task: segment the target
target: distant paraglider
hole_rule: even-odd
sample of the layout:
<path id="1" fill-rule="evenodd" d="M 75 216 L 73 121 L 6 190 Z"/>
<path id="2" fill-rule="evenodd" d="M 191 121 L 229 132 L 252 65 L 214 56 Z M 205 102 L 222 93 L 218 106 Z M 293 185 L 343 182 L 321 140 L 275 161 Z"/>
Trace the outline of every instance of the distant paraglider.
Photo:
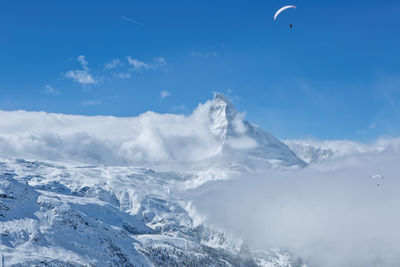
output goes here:
<path id="1" fill-rule="evenodd" d="M 384 179 L 385 178 L 381 175 L 377 174 L 375 175 L 373 175 L 372 178 L 375 182 L 378 187 L 381 185 Z"/>
<path id="2" fill-rule="evenodd" d="M 285 6 L 281 8 L 276 12 L 274 16 L 274 20 L 276 20 L 280 13 L 281 13 L 286 10 L 291 8 L 295 8 L 296 10 L 296 6 L 292 5 L 287 5 L 289 6 Z M 288 25 L 290 26 L 288 27 L 293 28 L 293 25 L 291 24 Z"/>

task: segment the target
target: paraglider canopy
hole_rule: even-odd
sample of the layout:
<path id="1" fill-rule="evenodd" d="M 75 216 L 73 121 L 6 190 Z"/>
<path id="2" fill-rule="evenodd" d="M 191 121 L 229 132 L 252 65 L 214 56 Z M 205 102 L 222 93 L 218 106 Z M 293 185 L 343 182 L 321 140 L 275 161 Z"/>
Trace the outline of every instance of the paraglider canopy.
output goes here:
<path id="1" fill-rule="evenodd" d="M 379 185 L 383 182 L 384 178 L 382 175 L 378 174 L 375 175 L 374 176 L 373 174 L 372 179 L 376 182 L 377 186 L 381 186 Z"/>
<path id="2" fill-rule="evenodd" d="M 292 8 L 296 8 L 296 6 L 292 5 L 287 5 L 289 6 L 285 6 L 281 8 L 276 12 L 274 16 L 274 20 L 276 20 L 279 14 L 288 9 Z"/>

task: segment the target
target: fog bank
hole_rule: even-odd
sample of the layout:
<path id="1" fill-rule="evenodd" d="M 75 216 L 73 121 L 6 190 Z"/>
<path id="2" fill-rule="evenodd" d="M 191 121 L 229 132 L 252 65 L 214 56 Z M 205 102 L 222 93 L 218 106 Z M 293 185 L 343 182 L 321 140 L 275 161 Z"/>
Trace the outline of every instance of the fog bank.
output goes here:
<path id="1" fill-rule="evenodd" d="M 279 248 L 291 252 L 293 256 L 303 258 L 309 266 L 400 266 L 400 188 L 399 171 L 400 153 L 387 150 L 381 153 L 367 153 L 313 165 L 302 170 L 289 173 L 270 172 L 263 175 L 248 174 L 236 177 L 232 180 L 208 184 L 192 192 L 189 198 L 193 199 L 195 207 L 206 217 L 208 222 L 220 226 L 242 238 L 253 248 Z M 383 183 L 378 187 L 371 176 L 378 173 L 385 176 Z"/>

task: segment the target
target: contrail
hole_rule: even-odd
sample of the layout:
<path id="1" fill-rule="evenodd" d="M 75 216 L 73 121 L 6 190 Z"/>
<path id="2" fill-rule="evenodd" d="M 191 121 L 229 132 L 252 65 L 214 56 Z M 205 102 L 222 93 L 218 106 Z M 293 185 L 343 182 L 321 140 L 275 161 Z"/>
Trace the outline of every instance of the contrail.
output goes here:
<path id="1" fill-rule="evenodd" d="M 136 21 L 124 16 L 121 16 L 121 18 L 129 22 L 134 23 L 141 26 L 145 26 L 144 25 Z"/>

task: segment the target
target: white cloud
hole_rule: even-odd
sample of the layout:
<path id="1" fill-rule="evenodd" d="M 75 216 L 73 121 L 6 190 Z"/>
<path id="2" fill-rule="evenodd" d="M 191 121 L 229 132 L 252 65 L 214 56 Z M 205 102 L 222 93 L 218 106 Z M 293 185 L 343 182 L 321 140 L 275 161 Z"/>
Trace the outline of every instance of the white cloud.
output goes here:
<path id="1" fill-rule="evenodd" d="M 108 69 L 113 69 L 119 66 L 123 65 L 123 64 L 120 59 L 114 59 L 110 62 L 105 64 L 105 68 Z"/>
<path id="2" fill-rule="evenodd" d="M 89 100 L 90 101 L 85 101 L 81 102 L 81 105 L 85 106 L 89 106 L 98 105 L 102 103 L 101 101 L 97 101 Z"/>
<path id="3" fill-rule="evenodd" d="M 55 89 L 51 86 L 48 84 L 46 84 L 45 87 L 46 88 L 44 92 L 47 94 L 54 95 L 59 95 L 60 93 L 60 91 Z"/>
<path id="4" fill-rule="evenodd" d="M 174 106 L 172 109 L 172 110 L 177 111 L 182 111 L 186 109 L 185 105 L 183 104 L 179 104 L 181 105 Z"/>
<path id="5" fill-rule="evenodd" d="M 128 63 L 132 66 L 134 71 L 149 70 L 151 68 L 149 64 L 147 63 L 142 62 L 136 59 L 129 57 L 127 57 Z"/>
<path id="6" fill-rule="evenodd" d="M 84 86 L 96 84 L 101 82 L 108 77 L 108 81 L 112 78 L 121 79 L 130 79 L 132 74 L 122 70 L 109 73 L 105 76 L 106 75 L 99 75 L 99 74 L 95 77 L 88 66 L 89 64 L 84 55 L 77 56 L 77 61 L 81 64 L 82 69 L 75 70 L 71 70 L 65 73 L 65 77 L 74 81 Z M 168 69 L 168 64 L 164 57 L 159 57 L 152 60 L 154 61 L 146 63 L 131 57 L 127 57 L 129 67 L 129 71 L 133 71 L 137 72 L 155 70 L 162 68 Z M 120 59 L 117 58 L 103 65 L 105 70 L 113 70 L 124 65 L 124 64 Z"/>
<path id="7" fill-rule="evenodd" d="M 166 90 L 164 90 L 160 92 L 160 96 L 161 98 L 165 98 L 169 96 L 170 94 L 170 92 Z"/>
<path id="8" fill-rule="evenodd" d="M 163 65 L 167 64 L 167 63 L 164 57 L 157 57 L 159 58 L 155 58 L 154 61 L 155 62 L 161 65 Z"/>
<path id="9" fill-rule="evenodd" d="M 77 60 L 80 62 L 84 70 L 88 71 L 89 70 L 88 66 L 88 62 L 86 60 L 84 55 L 79 55 L 81 56 L 78 56 Z"/>
<path id="10" fill-rule="evenodd" d="M 70 79 L 71 79 L 76 82 L 81 84 L 82 85 L 86 85 L 95 84 L 96 82 L 96 81 L 93 77 L 88 71 L 84 70 L 71 70 L 73 71 L 68 71 L 65 76 Z"/>
<path id="11" fill-rule="evenodd" d="M 146 166 L 160 167 L 159 162 L 176 162 L 173 164 L 180 164 L 180 162 L 196 162 L 210 158 L 221 151 L 217 141 L 209 128 L 210 121 L 208 110 L 203 108 L 195 111 L 192 115 L 188 116 L 169 114 L 158 114 L 151 112 L 147 112 L 137 117 L 124 118 L 97 116 L 79 116 L 56 114 L 49 114 L 41 112 L 0 112 L 0 152 L 12 155 L 30 155 L 43 159 L 57 160 L 68 159 L 84 162 L 98 162 L 110 164 L 127 164 L 140 163 Z M 89 100 L 81 103 L 83 105 L 94 105 L 101 103 L 95 100 Z M 185 149 L 181 149 L 184 143 Z"/>
<path id="12" fill-rule="evenodd" d="M 113 73 L 113 75 L 115 78 L 122 79 L 127 79 L 131 78 L 131 74 L 129 73 Z"/>
<path id="13" fill-rule="evenodd" d="M 258 145 L 256 141 L 252 138 L 248 136 L 244 135 L 243 136 L 237 137 L 232 137 L 228 138 L 226 142 L 231 148 L 236 149 L 249 149 L 256 148 Z"/>
<path id="14" fill-rule="evenodd" d="M 398 212 L 400 205 L 398 167 L 399 152 L 395 152 L 389 148 L 380 154 L 368 153 L 314 165 L 298 171 L 286 172 L 273 171 L 262 174 L 251 173 L 234 176 L 231 180 L 208 184 L 190 193 L 194 206 L 203 216 L 208 218 L 207 222 L 222 227 L 227 231 L 245 240 L 250 249 L 265 250 L 269 248 L 278 248 L 282 251 L 289 251 L 293 259 L 302 258 L 308 266 L 334 267 L 373 266 L 398 266 L 400 258 L 400 233 L 399 229 L 400 217 Z M 385 182 L 378 187 L 371 176 L 378 173 L 385 176 Z"/>
<path id="15" fill-rule="evenodd" d="M 209 57 L 215 57 L 219 55 L 217 52 L 190 52 L 189 55 L 193 57 L 199 58 L 200 57 L 208 58 Z"/>
<path id="16" fill-rule="evenodd" d="M 79 55 L 77 59 L 80 63 L 83 69 L 84 70 L 74 70 L 68 71 L 65 75 L 65 77 L 70 79 L 82 85 L 87 85 L 94 84 L 97 82 L 94 78 L 90 73 L 90 71 L 88 67 L 88 63 L 83 55 Z"/>
<path id="17" fill-rule="evenodd" d="M 364 129 L 358 130 L 356 130 L 355 133 L 361 135 L 365 134 L 369 131 L 376 128 L 376 126 L 375 122 L 373 122 L 368 126 L 369 127 Z"/>
<path id="18" fill-rule="evenodd" d="M 158 69 L 165 67 L 168 65 L 164 57 L 155 58 L 153 61 L 154 62 L 149 63 L 143 62 L 137 59 L 131 58 L 133 57 L 127 56 L 128 64 L 132 67 L 131 70 L 134 71 L 140 72 L 141 71 L 155 70 Z"/>

